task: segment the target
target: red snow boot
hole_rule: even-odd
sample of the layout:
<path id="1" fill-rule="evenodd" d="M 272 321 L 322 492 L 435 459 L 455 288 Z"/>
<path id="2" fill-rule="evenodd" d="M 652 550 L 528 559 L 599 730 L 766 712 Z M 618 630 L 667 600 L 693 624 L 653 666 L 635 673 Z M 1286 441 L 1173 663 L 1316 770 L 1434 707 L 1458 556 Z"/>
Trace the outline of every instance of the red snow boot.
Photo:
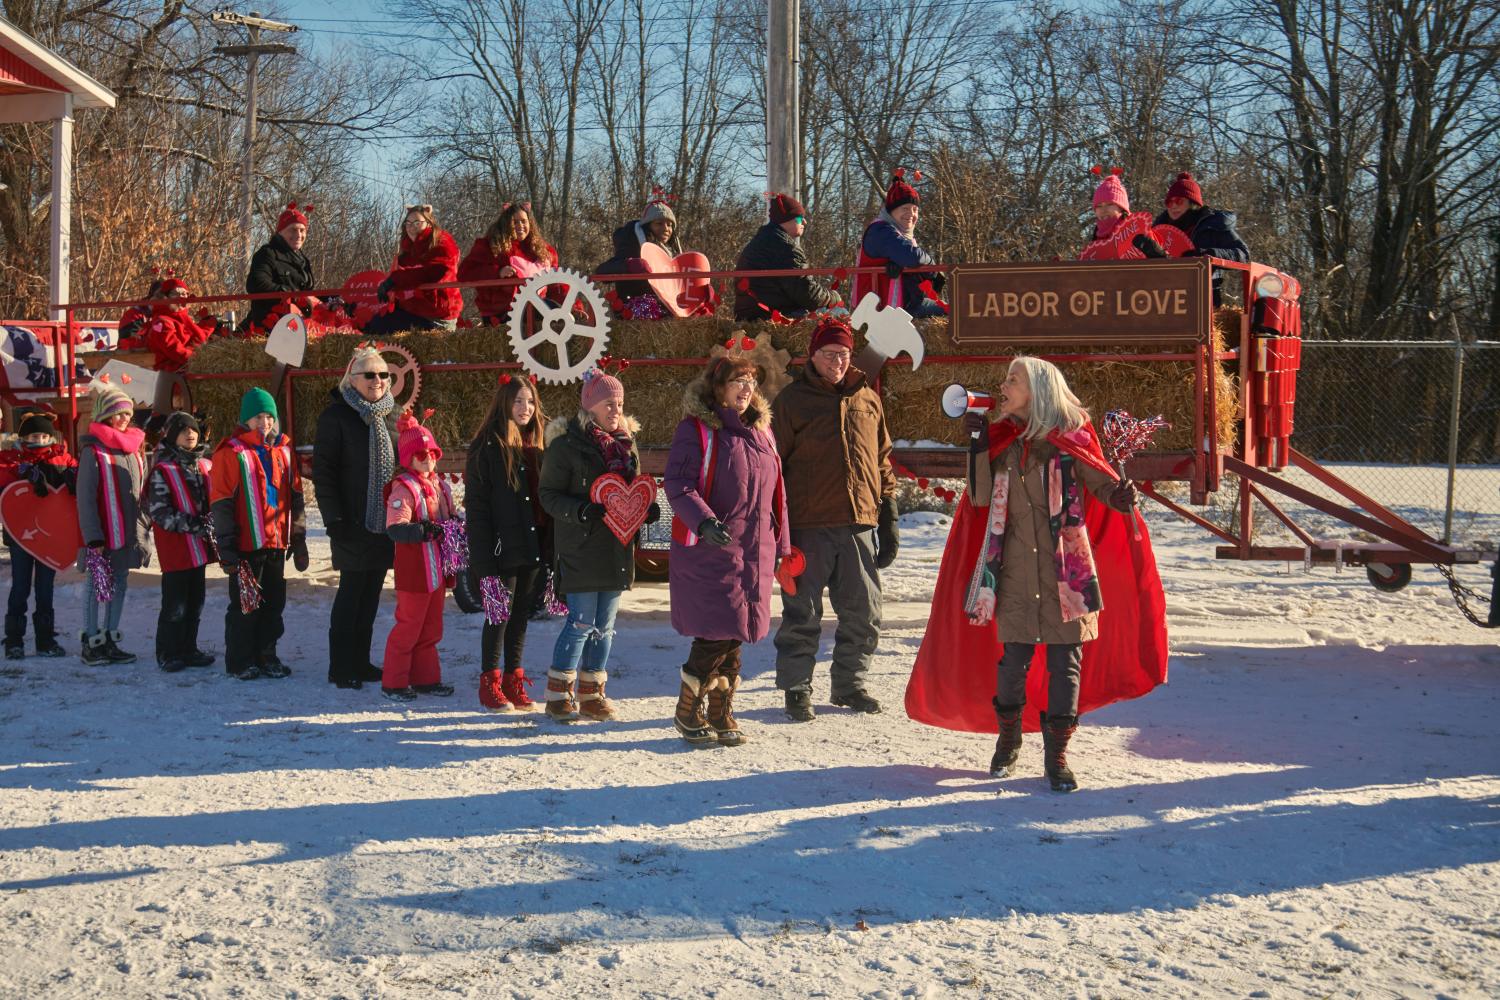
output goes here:
<path id="1" fill-rule="evenodd" d="M 532 679 L 526 676 L 522 667 L 505 673 L 501 682 L 503 694 L 515 709 L 523 711 L 529 711 L 534 710 L 535 704 L 526 691 L 526 685 L 533 683 Z"/>
<path id="2" fill-rule="evenodd" d="M 479 688 L 479 699 L 482 707 L 489 711 L 498 712 L 510 711 L 512 706 L 503 692 L 500 671 L 496 670 L 487 670 L 482 672 Z"/>

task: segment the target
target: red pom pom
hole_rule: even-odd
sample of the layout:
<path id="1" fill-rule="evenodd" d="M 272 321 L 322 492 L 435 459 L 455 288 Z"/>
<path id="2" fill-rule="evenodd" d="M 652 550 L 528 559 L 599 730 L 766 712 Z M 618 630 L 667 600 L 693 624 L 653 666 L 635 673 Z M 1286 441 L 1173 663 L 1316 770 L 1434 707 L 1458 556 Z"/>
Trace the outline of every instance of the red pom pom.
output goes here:
<path id="1" fill-rule="evenodd" d="M 423 412 L 422 419 L 427 420 L 431 418 L 435 412 L 435 409 L 431 408 L 426 408 Z"/>
<path id="2" fill-rule="evenodd" d="M 920 488 L 925 490 L 929 488 L 930 480 L 924 476 L 917 479 L 917 483 Z"/>
<path id="3" fill-rule="evenodd" d="M 311 214 L 314 210 L 314 206 L 311 204 L 307 204 L 302 207 L 302 212 L 305 214 Z"/>
<path id="4" fill-rule="evenodd" d="M 1095 165 L 1089 168 L 1090 175 L 1101 176 L 1103 172 L 1103 169 L 1101 165 Z"/>
<path id="5" fill-rule="evenodd" d="M 1189 181 L 1193 180 L 1191 173 L 1184 172 L 1179 174 L 1176 179 L 1179 181 Z"/>
<path id="6" fill-rule="evenodd" d="M 904 168 L 896 168 L 894 175 L 895 179 L 899 180 L 904 178 L 905 174 Z"/>
<path id="7" fill-rule="evenodd" d="M 749 337 L 743 337 L 741 340 L 741 348 L 745 351 L 751 351 L 755 349 L 756 345 L 756 341 Z"/>
<path id="8" fill-rule="evenodd" d="M 1124 171 L 1122 167 L 1117 166 L 1111 168 L 1111 175 L 1118 177 L 1123 175 Z"/>
<path id="9" fill-rule="evenodd" d="M 497 383 L 501 386 L 505 386 L 511 383 L 512 377 L 508 372 L 500 376 Z"/>
<path id="10" fill-rule="evenodd" d="M 922 181 L 924 176 L 922 170 L 916 170 L 914 173 L 914 180 L 918 182 Z"/>

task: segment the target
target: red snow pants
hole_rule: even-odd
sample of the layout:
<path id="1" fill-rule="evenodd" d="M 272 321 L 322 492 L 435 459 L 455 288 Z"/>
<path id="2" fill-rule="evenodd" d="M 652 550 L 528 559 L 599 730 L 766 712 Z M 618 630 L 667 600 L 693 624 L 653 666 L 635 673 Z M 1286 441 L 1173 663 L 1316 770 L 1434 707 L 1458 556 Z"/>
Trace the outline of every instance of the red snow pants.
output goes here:
<path id="1" fill-rule="evenodd" d="M 429 594 L 398 591 L 394 624 L 387 640 L 383 666 L 382 686 L 388 690 L 440 683 L 441 673 L 437 647 L 443 635 L 443 613 L 446 588 L 439 588 Z"/>

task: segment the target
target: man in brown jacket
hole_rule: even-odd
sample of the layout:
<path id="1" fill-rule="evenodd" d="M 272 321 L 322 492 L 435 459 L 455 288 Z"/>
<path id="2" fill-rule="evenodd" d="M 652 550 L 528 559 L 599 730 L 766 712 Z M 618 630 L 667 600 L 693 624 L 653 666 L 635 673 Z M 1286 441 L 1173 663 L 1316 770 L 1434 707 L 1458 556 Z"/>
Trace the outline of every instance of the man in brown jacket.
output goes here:
<path id="1" fill-rule="evenodd" d="M 877 646 L 881 617 L 880 570 L 894 561 L 898 545 L 895 476 L 890 462 L 891 446 L 880 398 L 859 370 L 851 367 L 854 335 L 845 321 L 826 317 L 814 330 L 803 376 L 786 387 L 772 403 L 772 427 L 782 459 L 792 542 L 805 556 L 806 568 L 798 578 L 796 595 L 782 594 L 782 621 L 776 636 L 778 685 L 785 693 L 787 715 L 799 722 L 815 718 L 811 697 L 812 676 L 821 634 L 824 588 L 839 620 L 830 669 L 833 704 L 868 713 L 880 712 L 880 705 L 863 687 L 869 662 Z"/>

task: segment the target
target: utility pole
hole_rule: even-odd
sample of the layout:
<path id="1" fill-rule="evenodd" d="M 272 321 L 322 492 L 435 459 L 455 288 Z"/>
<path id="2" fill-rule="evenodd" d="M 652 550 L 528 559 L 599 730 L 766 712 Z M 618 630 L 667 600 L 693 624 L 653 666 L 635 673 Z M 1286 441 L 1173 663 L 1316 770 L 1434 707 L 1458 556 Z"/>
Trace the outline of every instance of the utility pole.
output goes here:
<path id="1" fill-rule="evenodd" d="M 768 0 L 766 90 L 767 176 L 769 191 L 788 193 L 800 199 L 801 193 L 799 72 L 800 68 L 800 0 Z"/>
<path id="2" fill-rule="evenodd" d="M 299 26 L 263 19 L 256 10 L 244 15 L 229 11 L 212 13 L 214 23 L 245 27 L 247 34 L 247 44 L 216 46 L 215 53 L 231 57 L 246 56 L 246 117 L 243 140 L 242 165 L 242 235 L 244 242 L 244 263 L 247 270 L 255 249 L 254 225 L 254 164 L 253 145 L 256 129 L 257 105 L 257 63 L 260 55 L 295 54 L 295 47 L 284 43 L 262 43 L 259 39 L 261 30 L 285 33 L 297 32 Z"/>

